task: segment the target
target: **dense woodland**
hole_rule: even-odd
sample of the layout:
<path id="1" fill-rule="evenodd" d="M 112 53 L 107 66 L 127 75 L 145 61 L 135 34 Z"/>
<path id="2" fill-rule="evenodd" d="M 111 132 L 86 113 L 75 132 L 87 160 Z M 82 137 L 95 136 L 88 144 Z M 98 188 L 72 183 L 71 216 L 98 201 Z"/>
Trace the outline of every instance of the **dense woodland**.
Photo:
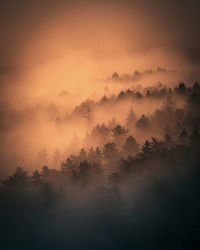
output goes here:
<path id="1" fill-rule="evenodd" d="M 91 128 L 84 138 L 83 146 L 77 154 L 66 154 L 64 161 L 57 149 L 50 166 L 44 160 L 48 158 L 45 150 L 40 153 L 40 162 L 44 164 L 30 174 L 21 166 L 17 166 L 16 171 L 6 179 L 2 180 L 0 189 L 2 240 L 8 249 L 135 249 L 200 249 L 200 200 L 199 195 L 200 177 L 200 86 L 197 82 L 188 87 L 181 83 L 173 89 L 162 85 L 140 90 L 123 90 L 119 94 L 108 97 L 104 96 L 98 101 L 88 100 L 75 108 L 67 118 L 59 119 L 54 121 L 64 127 L 65 119 L 72 119 L 77 114 L 83 116 Z M 108 123 L 94 123 L 94 111 L 100 106 L 106 109 L 111 105 L 122 102 L 126 100 L 139 102 L 141 99 L 154 100 L 160 99 L 164 100 L 163 105 L 154 111 L 151 115 L 143 114 L 139 117 L 134 113 L 134 104 L 123 123 L 119 123 L 113 116 Z M 181 108 L 176 106 L 175 99 L 180 100 L 184 103 Z M 118 77 L 115 73 L 114 77 Z"/>

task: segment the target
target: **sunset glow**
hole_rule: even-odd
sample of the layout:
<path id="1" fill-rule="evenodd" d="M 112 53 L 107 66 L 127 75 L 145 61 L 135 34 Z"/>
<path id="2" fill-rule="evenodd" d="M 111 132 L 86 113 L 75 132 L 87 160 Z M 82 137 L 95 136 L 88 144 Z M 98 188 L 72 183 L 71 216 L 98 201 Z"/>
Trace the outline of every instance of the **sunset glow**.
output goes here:
<path id="1" fill-rule="evenodd" d="M 5 249 L 35 249 L 104 250 L 183 249 L 185 238 L 187 249 L 193 249 L 188 231 L 196 231 L 199 238 L 199 231 L 194 228 L 192 213 L 197 214 L 199 203 L 196 192 L 200 186 L 194 177 L 199 175 L 200 115 L 200 37 L 199 28 L 200 18 L 198 1 L 132 0 L 92 0 L 29 0 L 6 1 L 2 0 L 0 4 L 0 67 L 0 198 L 3 204 L 1 212 L 5 215 L 4 238 L 13 237 L 13 243 L 6 243 Z M 30 231 L 19 245 L 16 240 Z M 9 231 L 12 224 L 15 232 L 19 229 L 19 235 Z M 55 239 L 52 244 L 47 243 L 47 239 Z M 179 206 L 183 206 L 183 212 L 179 212 Z M 35 217 L 35 223 L 28 215 Z M 144 241 L 140 238 L 144 232 Z M 164 244 L 168 238 L 170 243 Z M 187 204 L 193 204 L 188 208 Z"/>

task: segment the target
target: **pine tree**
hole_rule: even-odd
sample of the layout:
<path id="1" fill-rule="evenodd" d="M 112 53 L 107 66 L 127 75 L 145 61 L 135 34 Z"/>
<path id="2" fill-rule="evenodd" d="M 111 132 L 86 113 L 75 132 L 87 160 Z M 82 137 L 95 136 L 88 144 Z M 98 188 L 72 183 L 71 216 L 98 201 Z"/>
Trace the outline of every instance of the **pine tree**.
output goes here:
<path id="1" fill-rule="evenodd" d="M 87 160 L 87 153 L 83 147 L 79 153 L 78 158 L 80 162 L 82 162 L 86 160 Z"/>
<path id="2" fill-rule="evenodd" d="M 118 149 L 117 151 L 116 144 L 114 143 L 108 143 L 104 145 L 103 149 L 103 153 L 105 160 L 110 161 L 116 160 L 118 156 Z"/>
<path id="3" fill-rule="evenodd" d="M 124 155 L 126 156 L 130 155 L 131 156 L 135 155 L 138 151 L 139 147 L 135 139 L 136 138 L 134 138 L 131 136 L 129 136 L 126 140 L 126 141 L 123 147 Z"/>
<path id="4" fill-rule="evenodd" d="M 147 157 L 151 156 L 152 152 L 152 150 L 150 142 L 147 140 L 146 139 L 145 144 L 144 142 L 141 148 L 141 152 L 138 154 L 139 158 L 149 158 Z"/>
<path id="5" fill-rule="evenodd" d="M 136 125 L 138 128 L 144 128 L 148 127 L 150 122 L 148 116 L 147 118 L 144 114 L 137 120 Z"/>
<path id="6" fill-rule="evenodd" d="M 124 127 L 122 127 L 122 126 L 118 124 L 117 126 L 112 129 L 113 135 L 113 137 L 122 136 L 126 135 L 128 132 L 128 130 Z"/>
<path id="7" fill-rule="evenodd" d="M 136 116 L 132 109 L 132 107 L 129 113 L 127 118 L 126 125 L 128 129 L 132 129 L 134 127 L 136 120 Z"/>

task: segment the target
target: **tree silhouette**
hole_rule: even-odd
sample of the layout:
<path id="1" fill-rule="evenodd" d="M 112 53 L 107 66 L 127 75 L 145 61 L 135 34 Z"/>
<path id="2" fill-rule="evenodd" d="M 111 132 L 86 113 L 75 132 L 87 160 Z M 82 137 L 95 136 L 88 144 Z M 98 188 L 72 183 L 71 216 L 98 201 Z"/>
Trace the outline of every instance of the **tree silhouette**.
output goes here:
<path id="1" fill-rule="evenodd" d="M 116 117 L 111 118 L 113 119 L 108 123 L 108 127 L 111 131 L 116 125 L 117 127 L 117 122 Z"/>
<path id="2" fill-rule="evenodd" d="M 124 154 L 127 158 L 128 155 L 133 156 L 138 153 L 139 147 L 139 146 L 136 141 L 134 137 L 130 136 L 126 139 L 126 141 L 123 147 Z"/>
<path id="3" fill-rule="evenodd" d="M 132 107 L 128 115 L 126 123 L 127 128 L 131 130 L 131 128 L 132 130 L 134 126 L 136 121 L 136 116 L 132 109 Z"/>
<path id="4" fill-rule="evenodd" d="M 144 128 L 143 129 L 148 127 L 150 123 L 148 116 L 147 118 L 144 114 L 137 120 L 136 125 L 136 127 L 140 128 Z"/>
<path id="5" fill-rule="evenodd" d="M 27 173 L 27 171 L 24 171 L 23 168 L 19 167 L 17 167 L 16 170 L 13 175 L 8 177 L 9 178 L 4 181 L 2 181 L 2 182 L 4 186 L 5 187 L 12 190 L 12 189 L 16 191 L 17 192 L 18 190 L 23 191 L 24 187 L 25 189 L 29 183 L 29 179 Z"/>
<path id="6" fill-rule="evenodd" d="M 88 157 L 87 157 L 90 163 L 91 162 L 95 162 L 95 159 L 96 153 L 93 148 L 92 146 L 88 152 Z"/>
<path id="7" fill-rule="evenodd" d="M 103 149 L 103 153 L 105 160 L 110 161 L 116 161 L 118 158 L 118 151 L 116 147 L 116 144 L 114 143 L 108 143 L 104 145 Z"/>
<path id="8" fill-rule="evenodd" d="M 86 160 L 87 160 L 87 153 L 84 148 L 82 148 L 79 153 L 78 158 L 80 162 L 82 162 Z"/>
<path id="9" fill-rule="evenodd" d="M 152 152 L 155 156 L 159 156 L 162 155 L 166 152 L 166 148 L 164 142 L 162 141 L 157 140 L 156 138 L 152 137 L 151 140 L 150 145 L 151 143 L 151 154 Z"/>
<path id="10" fill-rule="evenodd" d="M 95 163 L 100 164 L 101 164 L 102 160 L 102 153 L 100 149 L 99 148 L 98 146 L 95 151 Z"/>
<path id="11" fill-rule="evenodd" d="M 98 146 L 102 146 L 109 141 L 110 134 L 110 130 L 103 122 L 101 125 L 97 124 L 92 130 L 91 134 L 90 139 L 91 142 L 95 142 L 95 145 Z"/>
<path id="12" fill-rule="evenodd" d="M 37 170 L 33 171 L 32 178 L 34 183 L 37 184 L 41 183 L 41 177 L 42 175 L 38 172 L 40 171 Z"/>
<path id="13" fill-rule="evenodd" d="M 103 104 L 107 103 L 106 104 L 109 102 L 108 101 L 108 99 L 105 95 L 101 98 L 100 102 Z"/>
<path id="14" fill-rule="evenodd" d="M 79 175 L 82 176 L 87 176 L 89 172 L 89 171 L 91 168 L 91 164 L 86 160 L 82 162 L 80 162 L 79 169 Z"/>
<path id="15" fill-rule="evenodd" d="M 152 152 L 152 148 L 150 143 L 147 139 L 144 144 L 143 142 L 142 148 L 141 146 L 141 150 L 138 154 L 139 158 L 147 158 L 151 156 Z"/>
<path id="16" fill-rule="evenodd" d="M 116 72 L 114 72 L 112 76 L 112 79 L 117 80 L 115 79 L 119 79 L 119 74 Z"/>
<path id="17" fill-rule="evenodd" d="M 185 84 L 183 83 L 179 83 L 178 87 L 175 88 L 175 92 L 176 91 L 181 94 L 184 94 L 186 90 Z"/>
<path id="18" fill-rule="evenodd" d="M 122 136 L 126 135 L 128 133 L 128 129 L 126 129 L 126 128 L 121 126 L 121 125 L 118 124 L 117 126 L 112 129 L 113 135 L 113 137 Z"/>
<path id="19" fill-rule="evenodd" d="M 50 170 L 48 166 L 44 165 L 42 168 L 42 174 L 43 176 L 47 176 L 49 174 Z"/>
<path id="20" fill-rule="evenodd" d="M 135 93 L 136 98 L 139 99 L 143 98 L 142 94 L 138 91 Z"/>
<path id="21" fill-rule="evenodd" d="M 123 91 L 121 91 L 118 96 L 118 100 L 122 100 L 126 98 L 126 93 Z"/>

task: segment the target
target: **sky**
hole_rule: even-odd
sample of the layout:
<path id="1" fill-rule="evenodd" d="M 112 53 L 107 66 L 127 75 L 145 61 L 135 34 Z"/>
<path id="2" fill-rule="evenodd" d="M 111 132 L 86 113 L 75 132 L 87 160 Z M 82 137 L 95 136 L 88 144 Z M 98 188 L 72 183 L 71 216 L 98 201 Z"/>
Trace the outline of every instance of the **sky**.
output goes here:
<path id="1" fill-rule="evenodd" d="M 134 0 L 88 1 L 72 0 L 31 0 L 27 1 L 23 0 L 10 1 L 0 0 L 0 117 L 1 121 L 0 128 L 1 143 L 0 155 L 7 159 L 11 152 L 23 154 L 38 150 L 49 145 L 53 142 L 57 145 L 64 145 L 68 139 L 74 137 L 74 130 L 80 130 L 79 123 L 70 125 L 63 131 L 56 128 L 49 122 L 58 114 L 65 117 L 67 112 L 71 112 L 75 107 L 88 98 L 93 99 L 102 97 L 106 88 L 111 91 L 119 91 L 122 87 L 129 88 L 130 81 L 123 80 L 131 77 L 131 84 L 146 86 L 156 84 L 161 81 L 165 84 L 177 84 L 181 81 L 192 83 L 200 78 L 200 39 L 199 26 L 200 20 L 199 9 L 200 5 L 199 1 L 194 1 Z M 120 76 L 120 83 L 111 81 L 111 75 L 116 71 Z M 140 72 L 140 80 L 135 82 L 133 73 L 136 71 Z M 159 72 L 158 68 L 164 69 L 164 73 Z M 79 134 L 84 135 L 84 127 Z"/>
<path id="2" fill-rule="evenodd" d="M 11 99 L 20 98 L 25 95 L 34 98 L 49 92 L 66 90 L 74 93 L 85 92 L 85 96 L 89 94 L 89 89 L 94 90 L 91 86 L 85 88 L 90 82 L 107 77 L 114 72 L 125 73 L 130 73 L 136 70 L 146 70 L 160 66 L 170 69 L 198 72 L 200 67 L 200 45 L 199 22 L 199 1 L 180 1 L 176 0 L 172 2 L 162 0 L 122 1 L 59 1 L 37 1 L 6 1 L 2 0 L 0 4 L 0 35 L 1 39 L 0 50 L 0 79 L 1 97 Z"/>
<path id="3" fill-rule="evenodd" d="M 200 0 L 0 0 L 0 200 L 1 242 L 5 238 L 5 249 L 23 249 L 23 245 L 28 249 L 187 249 L 194 249 L 195 244 L 199 244 L 200 221 L 199 204 L 199 170 L 200 94 L 200 88 L 196 81 L 200 82 Z M 182 84 L 175 88 L 181 82 L 194 87 L 187 88 Z M 28 173 L 28 178 L 21 168 Z"/>

